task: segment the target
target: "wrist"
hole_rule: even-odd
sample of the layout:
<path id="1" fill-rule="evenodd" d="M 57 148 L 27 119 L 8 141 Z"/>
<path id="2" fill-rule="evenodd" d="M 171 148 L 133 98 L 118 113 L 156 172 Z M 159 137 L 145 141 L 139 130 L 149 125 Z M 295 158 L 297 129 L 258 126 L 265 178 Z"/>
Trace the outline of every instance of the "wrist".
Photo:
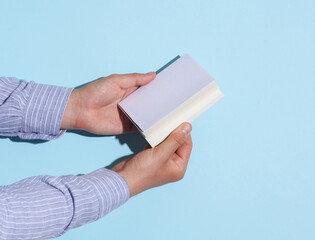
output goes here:
<path id="1" fill-rule="evenodd" d="M 79 93 L 77 89 L 72 90 L 72 91 L 66 106 L 62 119 L 60 129 L 75 129 L 77 125 L 77 121 L 80 111 L 80 100 Z"/>
<path id="2" fill-rule="evenodd" d="M 118 174 L 124 179 L 127 184 L 129 189 L 130 197 L 132 197 L 135 195 L 136 195 L 145 190 L 146 189 L 142 189 L 141 184 L 141 180 L 139 184 L 139 175 L 130 173 L 125 167 L 125 163 L 123 162 L 117 165 L 112 168 L 112 171 L 114 171 Z"/>

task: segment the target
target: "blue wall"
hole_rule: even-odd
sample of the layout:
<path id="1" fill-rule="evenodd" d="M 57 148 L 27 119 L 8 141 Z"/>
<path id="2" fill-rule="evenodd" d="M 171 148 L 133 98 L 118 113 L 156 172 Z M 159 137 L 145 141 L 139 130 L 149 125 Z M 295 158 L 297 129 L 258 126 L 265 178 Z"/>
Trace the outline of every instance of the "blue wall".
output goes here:
<path id="1" fill-rule="evenodd" d="M 311 0 L 276 0 L 254 1 L 247 0 L 161 1 L 62 1 L 34 0 L 30 1 L 2 0 L 0 4 L 0 76 L 12 76 L 38 82 L 72 87 L 112 73 L 145 72 L 156 70 L 178 54 L 189 53 L 215 77 L 226 97 L 193 122 L 194 149 L 185 178 L 181 182 L 150 190 L 131 199 L 123 206 L 99 221 L 69 232 L 59 239 L 213 239 L 217 240 L 230 239 L 252 240 L 267 239 L 315 239 L 315 93 L 315 2 Z M 61 140 L 40 144 L 33 144 L 0 139 L 1 162 L 0 175 L 0 184 L 9 184 L 29 176 L 44 174 L 56 175 L 86 173 L 107 165 L 117 158 L 133 153 L 126 143 L 121 145 L 115 137 L 84 137 L 68 132 Z"/>

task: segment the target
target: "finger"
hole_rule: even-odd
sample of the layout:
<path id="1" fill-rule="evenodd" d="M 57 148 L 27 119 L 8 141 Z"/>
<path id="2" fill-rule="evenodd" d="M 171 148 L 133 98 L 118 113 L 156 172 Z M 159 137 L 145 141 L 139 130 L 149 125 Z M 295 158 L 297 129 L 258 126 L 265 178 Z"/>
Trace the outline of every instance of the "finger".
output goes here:
<path id="1" fill-rule="evenodd" d="M 153 80 L 156 76 L 156 73 L 154 72 L 150 72 L 145 74 L 138 73 L 126 74 L 118 75 L 114 75 L 114 77 L 117 82 L 120 86 L 120 87 L 125 89 L 128 88 L 140 86 L 142 86 L 148 83 Z"/>
<path id="2" fill-rule="evenodd" d="M 180 158 L 181 159 L 185 162 L 183 163 L 188 163 L 188 159 L 189 160 L 192 148 L 192 139 L 190 134 L 187 139 L 185 143 L 177 149 L 176 153 Z"/>
<path id="3" fill-rule="evenodd" d="M 123 96 L 121 97 L 120 101 L 126 98 L 127 97 L 136 90 L 139 88 L 137 87 L 130 87 L 132 88 L 122 89 L 126 91 L 125 92 Z"/>
<path id="4" fill-rule="evenodd" d="M 166 160 L 170 158 L 177 150 L 177 149 L 185 143 L 187 138 L 189 137 L 191 129 L 191 127 L 190 123 L 183 123 L 172 132 L 161 144 L 156 147 L 157 154 L 162 157 L 162 159 Z"/>

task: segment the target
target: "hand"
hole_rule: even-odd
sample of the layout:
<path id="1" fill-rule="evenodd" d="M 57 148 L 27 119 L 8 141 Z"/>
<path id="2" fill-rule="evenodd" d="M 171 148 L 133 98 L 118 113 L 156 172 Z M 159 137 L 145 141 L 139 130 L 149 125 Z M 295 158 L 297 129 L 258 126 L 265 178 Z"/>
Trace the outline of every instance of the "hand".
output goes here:
<path id="1" fill-rule="evenodd" d="M 192 140 L 190 135 L 191 127 L 190 123 L 184 123 L 177 128 L 159 145 L 154 148 L 146 149 L 135 156 L 124 161 L 114 166 L 112 170 L 120 174 L 126 181 L 129 187 L 131 197 L 150 188 L 156 187 L 164 184 L 177 181 L 183 178 L 185 173 L 192 148 Z"/>
<path id="2" fill-rule="evenodd" d="M 81 88 L 73 90 L 71 94 L 64 113 L 61 125 L 61 129 L 81 129 L 98 134 L 104 134 L 108 135 L 136 131 L 136 128 L 126 116 L 118 107 L 118 103 L 133 92 L 140 86 L 147 84 L 155 78 L 156 74 L 153 72 L 145 74 L 140 74 L 138 73 L 121 75 L 115 74 L 90 83 Z"/>

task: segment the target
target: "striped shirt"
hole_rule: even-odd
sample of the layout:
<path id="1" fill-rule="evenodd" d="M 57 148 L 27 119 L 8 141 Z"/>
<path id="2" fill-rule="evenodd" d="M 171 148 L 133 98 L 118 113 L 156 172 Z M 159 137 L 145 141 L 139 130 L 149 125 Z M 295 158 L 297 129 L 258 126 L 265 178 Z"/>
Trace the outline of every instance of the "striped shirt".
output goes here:
<path id="1" fill-rule="evenodd" d="M 129 196 L 129 187 L 123 178 L 115 172 L 107 169 L 101 168 L 89 174 L 78 176 L 71 175 L 55 177 L 46 175 L 31 177 L 7 186 L 0 187 L 0 239 L 44 239 L 58 237 L 71 229 L 99 219 L 128 200 Z M 0 136 L 18 136 L 24 139 L 38 139 L 49 140 L 59 138 L 65 131 L 60 129 L 62 117 L 64 111 L 72 89 L 29 82 L 13 78 L 0 77 Z"/>

